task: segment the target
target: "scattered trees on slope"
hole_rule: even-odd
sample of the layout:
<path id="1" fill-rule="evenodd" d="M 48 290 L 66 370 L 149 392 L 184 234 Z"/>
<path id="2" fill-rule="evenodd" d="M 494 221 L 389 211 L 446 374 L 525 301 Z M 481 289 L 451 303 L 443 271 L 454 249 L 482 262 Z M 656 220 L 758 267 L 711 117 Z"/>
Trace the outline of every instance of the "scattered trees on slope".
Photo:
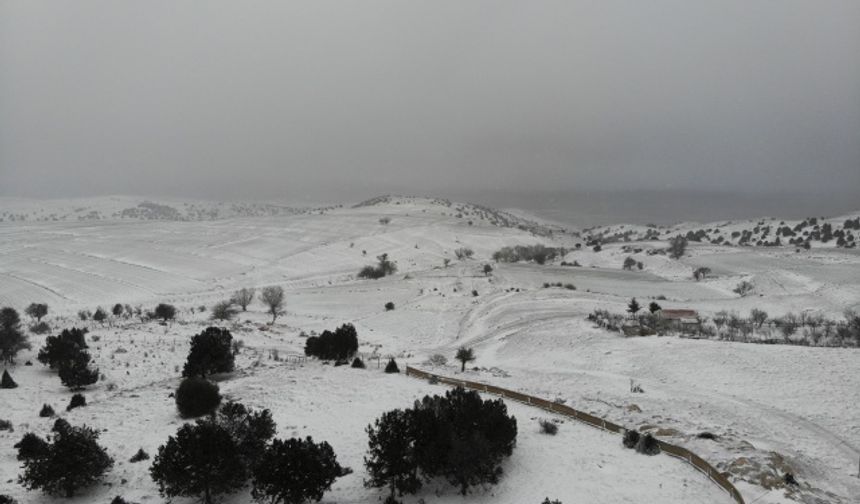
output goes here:
<path id="1" fill-rule="evenodd" d="M 376 266 L 366 266 L 361 269 L 358 274 L 358 278 L 371 279 L 379 279 L 397 272 L 397 267 L 395 263 L 389 259 L 387 252 L 377 256 L 378 262 Z"/>

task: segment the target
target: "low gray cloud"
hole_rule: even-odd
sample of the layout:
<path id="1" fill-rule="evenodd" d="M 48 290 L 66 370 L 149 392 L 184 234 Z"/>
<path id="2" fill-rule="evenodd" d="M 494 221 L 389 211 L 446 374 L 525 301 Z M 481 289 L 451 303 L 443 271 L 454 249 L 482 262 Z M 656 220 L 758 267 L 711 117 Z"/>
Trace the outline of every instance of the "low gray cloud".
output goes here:
<path id="1" fill-rule="evenodd" d="M 449 190 L 680 189 L 788 192 L 806 189 L 843 191 L 860 187 L 860 2 L 852 1 L 536 1 L 393 1 L 119 2 L 106 0 L 85 2 L 0 2 L 0 195 L 65 196 L 118 193 L 226 198 L 268 198 Z"/>

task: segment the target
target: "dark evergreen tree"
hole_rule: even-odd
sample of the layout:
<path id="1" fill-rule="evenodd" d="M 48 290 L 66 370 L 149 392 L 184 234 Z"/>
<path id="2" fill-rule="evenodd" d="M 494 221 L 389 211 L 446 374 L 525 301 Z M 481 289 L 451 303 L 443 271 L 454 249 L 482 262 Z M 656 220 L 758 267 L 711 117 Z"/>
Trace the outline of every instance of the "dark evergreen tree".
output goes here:
<path id="1" fill-rule="evenodd" d="M 0 361 L 6 364 L 13 364 L 15 357 L 19 351 L 31 348 L 25 335 L 21 330 L 20 325 L 20 317 L 17 311 L 12 308 L 7 307 L 0 309 Z"/>
<path id="2" fill-rule="evenodd" d="M 72 396 L 69 404 L 66 409 L 68 411 L 78 408 L 86 406 L 86 398 L 81 394 L 77 393 Z"/>
<path id="3" fill-rule="evenodd" d="M 632 298 L 630 302 L 628 304 L 628 308 L 627 310 L 630 314 L 635 316 L 638 311 L 640 311 L 641 307 L 635 298 Z"/>
<path id="4" fill-rule="evenodd" d="M 465 495 L 471 486 L 497 482 L 502 473 L 501 464 L 504 457 L 510 456 L 515 445 L 517 430 L 515 418 L 507 415 L 506 407 L 501 400 L 483 401 L 476 392 L 457 388 L 450 391 L 444 396 L 425 397 L 402 415 L 396 412 L 389 412 L 368 429 L 370 440 L 370 450 L 365 462 L 371 477 L 365 485 L 394 487 L 388 500 L 394 500 L 394 489 L 402 493 L 415 491 L 420 485 L 410 475 L 427 479 L 442 477 L 454 485 Z"/>
<path id="5" fill-rule="evenodd" d="M 148 453 L 141 448 L 130 458 L 129 462 L 132 463 L 136 463 L 141 461 L 148 460 L 150 457 Z"/>
<path id="6" fill-rule="evenodd" d="M 90 356 L 88 352 L 81 350 L 72 355 L 68 360 L 59 363 L 59 376 L 63 385 L 73 390 L 81 390 L 87 386 L 97 382 L 99 375 L 99 369 L 90 368 Z"/>
<path id="7" fill-rule="evenodd" d="M 343 360 L 351 358 L 358 351 L 358 342 L 357 333 L 353 324 L 344 324 L 333 332 L 327 330 L 317 337 L 313 336 L 306 339 L 305 354 L 309 356 L 313 356 L 323 360 Z"/>
<path id="8" fill-rule="evenodd" d="M 221 399 L 218 386 L 204 379 L 195 377 L 191 377 L 183 380 L 175 393 L 175 401 L 180 415 L 184 418 L 194 418 L 214 412 L 220 403 Z"/>
<path id="9" fill-rule="evenodd" d="M 154 311 L 154 315 L 158 318 L 160 318 L 164 321 L 171 320 L 175 318 L 176 312 L 176 308 L 172 305 L 164 303 L 159 303 L 156 307 Z"/>
<path id="10" fill-rule="evenodd" d="M 659 454 L 661 450 L 658 441 L 650 433 L 640 437 L 635 447 L 637 452 L 649 455 L 654 455 Z"/>
<path id="11" fill-rule="evenodd" d="M 393 374 L 395 373 L 399 373 L 399 368 L 394 358 L 391 358 L 384 369 L 385 373 Z"/>
<path id="12" fill-rule="evenodd" d="M 251 410 L 240 403 L 231 401 L 224 404 L 219 408 L 214 418 L 215 422 L 229 433 L 236 445 L 245 466 L 250 469 L 258 463 L 269 440 L 274 436 L 276 427 L 269 409 L 258 411 Z"/>
<path id="13" fill-rule="evenodd" d="M 98 432 L 85 426 L 73 427 L 64 421 L 59 420 L 54 424 L 52 441 L 48 446 L 46 452 L 38 456 L 24 460 L 24 472 L 19 478 L 19 482 L 29 489 L 41 489 L 47 494 L 72 497 L 77 489 L 94 484 L 113 466 L 113 461 L 98 443 Z"/>
<path id="14" fill-rule="evenodd" d="M 351 366 L 352 368 L 361 369 L 365 369 L 366 367 L 365 363 L 364 362 L 361 358 L 357 357 L 355 357 L 352 362 Z"/>
<path id="15" fill-rule="evenodd" d="M 47 404 L 43 404 L 43 406 L 41 410 L 40 411 L 39 416 L 45 418 L 53 417 L 55 415 L 55 411 L 54 410 L 51 406 Z"/>
<path id="16" fill-rule="evenodd" d="M 48 443 L 36 434 L 27 432 L 19 442 L 12 446 L 18 450 L 17 456 L 17 460 L 21 461 L 40 457 L 48 453 Z"/>
<path id="17" fill-rule="evenodd" d="M 309 501 L 320 501 L 323 495 L 331 486 L 335 479 L 345 474 L 344 470 L 338 463 L 332 448 L 327 442 L 314 443 L 310 436 L 305 439 L 275 440 L 267 447 L 253 473 L 252 494 L 255 500 L 275 504 L 302 504 Z"/>
<path id="18" fill-rule="evenodd" d="M 235 442 L 224 428 L 211 421 L 199 421 L 195 424 L 186 424 L 177 431 L 176 436 L 170 436 L 165 444 L 160 446 L 150 469 L 151 476 L 158 485 L 161 495 L 168 498 L 177 496 L 202 497 L 206 504 L 211 504 L 215 496 L 236 491 L 244 485 L 247 478 L 247 474 Z"/>
<path id="19" fill-rule="evenodd" d="M 662 309 L 662 307 L 657 303 L 652 301 L 649 305 L 649 312 L 653 314 Z"/>
<path id="20" fill-rule="evenodd" d="M 17 383 L 14 381 L 8 371 L 4 369 L 2 376 L 0 379 L 0 389 L 12 389 L 18 387 Z"/>
<path id="21" fill-rule="evenodd" d="M 39 351 L 37 358 L 42 364 L 47 365 L 52 369 L 57 369 L 61 363 L 72 359 L 81 351 L 88 349 L 85 340 L 86 329 L 71 328 L 73 329 L 64 329 L 58 336 L 47 336 L 45 345 Z"/>
<path id="22" fill-rule="evenodd" d="M 92 317 L 94 321 L 99 322 L 100 324 L 104 322 L 108 317 L 107 313 L 103 308 L 99 306 L 94 313 Z"/>
<path id="23" fill-rule="evenodd" d="M 112 309 L 112 313 L 115 318 L 118 318 L 123 315 L 124 311 L 124 307 L 122 304 L 118 303 L 114 305 Z"/>
<path id="24" fill-rule="evenodd" d="M 625 430 L 622 442 L 624 447 L 631 449 L 635 448 L 639 441 L 640 437 L 640 432 L 633 430 Z"/>
<path id="25" fill-rule="evenodd" d="M 198 376 L 204 378 L 211 373 L 219 373 L 232 372 L 234 368 L 234 355 L 231 349 L 232 336 L 226 328 L 209 327 L 192 338 L 190 350 L 182 373 L 183 377 Z"/>
<path id="26" fill-rule="evenodd" d="M 415 437 L 412 411 L 397 410 L 387 411 L 371 425 L 366 428 L 369 439 L 369 449 L 364 461 L 369 477 L 364 483 L 367 487 L 383 488 L 388 486 L 392 499 L 396 494 L 414 494 L 422 485 L 418 472 L 418 467 L 415 455 L 414 442 Z"/>

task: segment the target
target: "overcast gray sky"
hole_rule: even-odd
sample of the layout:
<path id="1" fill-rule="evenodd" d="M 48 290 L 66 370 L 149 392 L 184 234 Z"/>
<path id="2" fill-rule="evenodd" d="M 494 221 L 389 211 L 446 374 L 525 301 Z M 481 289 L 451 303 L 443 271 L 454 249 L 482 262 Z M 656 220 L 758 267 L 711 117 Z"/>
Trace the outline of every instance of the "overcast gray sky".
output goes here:
<path id="1" fill-rule="evenodd" d="M 747 191 L 842 190 L 860 188 L 860 0 L 582 1 L 401 1 L 77 1 L 0 0 L 0 195 L 73 196 L 116 193 L 224 198 L 274 198 L 311 194 L 372 194 L 393 190 L 422 193 L 454 188 L 460 190 L 686 188 Z"/>

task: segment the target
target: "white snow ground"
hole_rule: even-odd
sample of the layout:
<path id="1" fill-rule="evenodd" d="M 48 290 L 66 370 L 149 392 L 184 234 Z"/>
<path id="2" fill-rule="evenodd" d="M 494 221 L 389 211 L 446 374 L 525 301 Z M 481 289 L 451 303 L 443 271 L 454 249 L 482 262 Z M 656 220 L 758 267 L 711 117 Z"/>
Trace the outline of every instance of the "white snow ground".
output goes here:
<path id="1" fill-rule="evenodd" d="M 627 299 L 666 296 L 663 307 L 692 307 L 707 314 L 726 309 L 744 313 L 757 306 L 775 316 L 804 309 L 838 318 L 844 309 L 860 307 L 860 256 L 855 250 L 740 249 L 708 245 L 694 246 L 681 262 L 640 253 L 644 271 L 621 271 L 622 245 L 608 245 L 599 253 L 584 249 L 567 255 L 584 267 L 497 265 L 489 278 L 480 272 L 494 250 L 507 245 L 542 243 L 571 247 L 582 240 L 570 235 L 542 238 L 514 228 L 500 227 L 428 200 L 408 200 L 314 214 L 191 222 L 0 222 L 0 306 L 47 302 L 53 311 L 47 320 L 55 329 L 75 325 L 75 311 L 120 303 L 152 305 L 169 301 L 181 308 L 180 322 L 168 327 L 124 321 L 113 327 L 90 326 L 95 359 L 108 379 L 86 393 L 91 406 L 61 415 L 105 430 L 102 440 L 118 463 L 106 483 L 72 502 L 106 502 L 116 494 L 140 502 L 161 502 L 143 464 L 126 461 L 141 446 L 151 454 L 181 424 L 168 393 L 175 387 L 189 337 L 206 326 L 205 314 L 189 314 L 190 308 L 223 300 L 237 287 L 279 284 L 288 290 L 288 313 L 269 331 L 260 330 L 267 318 L 257 303 L 232 331 L 247 344 L 236 375 L 220 383 L 227 396 L 274 411 L 279 436 L 308 435 L 331 442 L 341 462 L 357 472 L 338 481 L 323 502 L 372 502 L 380 493 L 362 488 L 364 427 L 386 409 L 409 406 L 420 395 L 445 390 L 410 378 L 309 363 L 299 366 L 269 360 L 267 350 L 301 353 L 300 331 L 331 329 L 344 322 L 356 323 L 363 352 L 398 356 L 398 362 L 419 365 L 436 351 L 450 356 L 459 344 L 473 345 L 479 358 L 468 377 L 556 399 L 632 427 L 651 428 L 668 441 L 689 447 L 720 468 L 750 480 L 737 484 L 748 502 L 860 502 L 860 480 L 856 477 L 860 455 L 860 350 L 812 348 L 661 338 L 623 338 L 593 327 L 583 317 L 596 307 L 621 311 Z M 569 502 L 731 502 L 728 496 L 687 465 L 669 457 L 644 457 L 620 448 L 620 438 L 567 421 L 556 438 L 539 435 L 535 418 L 546 414 L 509 401 L 520 427 L 519 441 L 501 484 L 463 499 L 450 490 L 437 497 L 432 487 L 408 502 L 541 502 L 545 496 Z M 18 464 L 11 446 L 28 430 L 45 433 L 52 423 L 36 415 L 43 402 L 62 412 L 70 395 L 47 369 L 19 365 L 34 356 L 35 349 L 10 370 L 21 387 L 0 393 L 0 418 L 12 420 L 16 432 L 0 432 L 0 490 L 24 502 L 52 502 L 17 485 Z M 383 252 L 398 262 L 399 274 L 377 281 L 357 281 L 354 273 Z M 800 490 L 768 489 L 756 484 L 789 468 L 801 483 Z M 756 296 L 741 298 L 730 291 L 741 278 L 756 283 Z M 709 265 L 716 276 L 700 283 L 689 279 L 693 267 Z M 475 259 L 457 262 L 453 250 L 464 245 L 475 250 Z M 543 282 L 573 282 L 579 290 L 542 289 Z M 720 435 L 716 442 L 695 438 L 701 430 Z M 629 393 L 630 378 L 643 385 L 645 394 Z M 248 502 L 246 493 L 225 502 Z M 387 300 L 396 303 L 395 311 L 384 311 Z M 443 373 L 457 374 L 460 369 L 450 365 Z M 35 348 L 44 339 L 32 335 Z"/>

